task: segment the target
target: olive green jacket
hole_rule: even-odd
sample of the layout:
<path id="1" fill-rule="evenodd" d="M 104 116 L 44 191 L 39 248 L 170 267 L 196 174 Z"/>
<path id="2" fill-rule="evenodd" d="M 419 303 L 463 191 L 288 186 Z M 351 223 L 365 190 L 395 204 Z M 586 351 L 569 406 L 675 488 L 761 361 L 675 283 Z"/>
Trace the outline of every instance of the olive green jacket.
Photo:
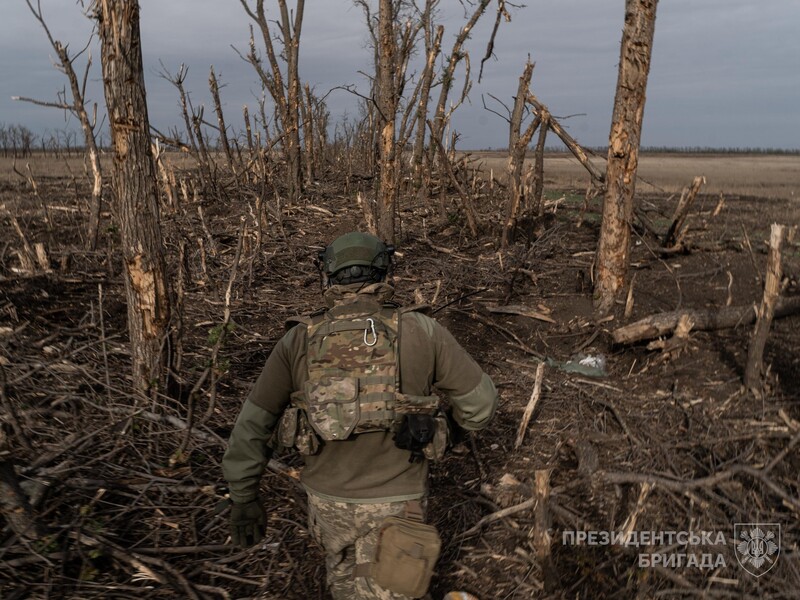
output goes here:
<path id="1" fill-rule="evenodd" d="M 365 433 L 340 441 L 324 442 L 316 455 L 306 456 L 301 481 L 308 491 L 327 498 L 352 502 L 385 502 L 419 498 L 426 493 L 428 468 L 427 461 L 409 462 L 410 452 L 396 448 L 390 431 Z M 401 315 L 400 362 L 400 383 L 403 394 L 430 395 L 434 389 L 447 394 L 455 421 L 465 430 L 478 430 L 487 426 L 494 415 L 498 400 L 495 387 L 491 380 L 445 328 L 432 319 L 417 312 L 406 312 Z M 268 442 L 284 409 L 289 405 L 291 392 L 302 390 L 308 377 L 306 363 L 306 325 L 299 324 L 287 332 L 274 348 L 245 402 L 234 426 L 223 461 L 223 474 L 228 483 L 231 497 L 235 502 L 248 502 L 256 497 L 262 472 L 271 454 Z M 369 312 L 384 304 L 394 292 L 388 284 L 372 284 L 355 293 L 356 286 L 334 286 L 326 292 L 325 299 L 334 315 L 338 305 L 352 310 L 354 303 Z"/>

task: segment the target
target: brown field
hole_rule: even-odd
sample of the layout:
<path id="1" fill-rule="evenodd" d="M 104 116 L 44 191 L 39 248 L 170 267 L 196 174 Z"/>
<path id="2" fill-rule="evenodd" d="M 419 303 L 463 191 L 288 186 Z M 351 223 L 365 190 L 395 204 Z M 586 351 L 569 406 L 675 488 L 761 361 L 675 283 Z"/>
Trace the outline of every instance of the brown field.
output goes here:
<path id="1" fill-rule="evenodd" d="M 691 182 L 694 176 L 704 176 L 706 180 L 703 193 L 730 196 L 747 196 L 772 199 L 791 199 L 800 198 L 800 156 L 796 155 L 656 154 L 643 154 L 639 161 L 637 191 L 641 193 L 661 192 L 676 193 Z M 589 183 L 588 173 L 576 159 L 568 154 L 550 154 L 545 156 L 545 185 L 554 189 L 573 188 L 585 188 Z M 472 156 L 487 169 L 493 169 L 498 178 L 505 173 L 506 158 L 500 152 L 471 152 Z M 605 164 L 605 159 L 593 158 L 593 162 L 603 172 Z"/>
<path id="2" fill-rule="evenodd" d="M 745 196 L 762 198 L 791 200 L 800 197 L 800 155 L 664 154 L 645 154 L 640 157 L 639 165 L 637 191 L 644 194 L 655 192 L 677 193 L 696 176 L 706 177 L 703 193 L 733 197 Z M 589 183 L 588 173 L 576 159 L 568 154 L 548 154 L 545 158 L 545 186 L 549 190 L 584 189 Z M 17 170 L 25 174 L 27 163 L 35 176 L 60 177 L 81 176 L 87 166 L 82 158 L 57 159 L 35 156 L 15 162 Z M 505 177 L 506 156 L 501 152 L 472 151 L 468 153 L 484 170 L 493 170 L 495 177 L 501 180 Z M 0 180 L 22 180 L 13 170 L 14 160 L 0 158 Z M 168 160 L 178 168 L 190 168 L 193 160 L 185 154 L 169 153 Z M 593 158 L 593 162 L 603 171 L 605 159 Z M 111 164 L 107 156 L 103 161 L 107 169 Z"/>

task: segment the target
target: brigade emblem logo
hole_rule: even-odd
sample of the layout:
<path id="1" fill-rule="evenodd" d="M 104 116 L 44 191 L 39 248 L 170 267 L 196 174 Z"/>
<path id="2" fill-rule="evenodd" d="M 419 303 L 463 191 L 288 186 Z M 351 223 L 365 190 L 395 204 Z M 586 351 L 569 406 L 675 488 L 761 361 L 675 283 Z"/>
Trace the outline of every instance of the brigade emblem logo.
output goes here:
<path id="1" fill-rule="evenodd" d="M 734 543 L 737 560 L 744 570 L 756 577 L 760 577 L 772 569 L 777 562 L 780 554 L 780 523 L 735 523 L 734 528 Z"/>

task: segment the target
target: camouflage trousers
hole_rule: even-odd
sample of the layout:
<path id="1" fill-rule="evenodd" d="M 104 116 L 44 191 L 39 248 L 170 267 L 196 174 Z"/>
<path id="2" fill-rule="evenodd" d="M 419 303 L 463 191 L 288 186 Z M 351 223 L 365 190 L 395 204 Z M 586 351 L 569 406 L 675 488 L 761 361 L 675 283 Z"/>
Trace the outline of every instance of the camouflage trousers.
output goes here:
<path id="1" fill-rule="evenodd" d="M 411 600 L 408 596 L 399 595 L 377 585 L 368 577 L 354 577 L 354 569 L 357 564 L 369 563 L 374 560 L 380 525 L 386 517 L 403 514 L 407 502 L 369 503 L 350 503 L 328 500 L 309 493 L 308 498 L 310 531 L 324 549 L 326 558 L 327 583 L 334 600 Z"/>

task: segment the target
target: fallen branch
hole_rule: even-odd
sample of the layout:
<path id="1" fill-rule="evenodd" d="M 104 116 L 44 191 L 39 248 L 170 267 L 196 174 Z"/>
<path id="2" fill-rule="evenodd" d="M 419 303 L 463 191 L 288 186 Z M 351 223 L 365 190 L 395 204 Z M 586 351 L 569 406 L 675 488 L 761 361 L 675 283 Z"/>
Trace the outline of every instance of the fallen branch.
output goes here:
<path id="1" fill-rule="evenodd" d="M 515 444 L 515 449 L 519 448 L 522 442 L 531 417 L 533 413 L 541 395 L 541 389 L 545 364 L 542 361 L 537 367 L 533 391 L 529 401 L 524 411 L 517 434 Z"/>
<path id="2" fill-rule="evenodd" d="M 509 305 L 507 306 L 487 306 L 487 310 L 491 313 L 500 314 L 507 314 L 523 316 L 537 320 L 555 324 L 556 322 L 553 318 L 540 312 L 534 311 L 526 307 L 517 305 Z"/>
<path id="3" fill-rule="evenodd" d="M 535 506 L 538 501 L 538 497 L 533 497 L 519 504 L 497 511 L 486 516 L 481 519 L 470 529 L 458 535 L 456 539 L 462 539 L 468 537 L 477 533 L 486 525 L 520 512 L 527 510 Z"/>
<path id="4" fill-rule="evenodd" d="M 681 310 L 653 315 L 631 324 L 618 328 L 611 333 L 615 344 L 629 344 L 673 333 L 682 317 L 687 317 L 694 323 L 693 330 L 707 331 L 731 328 L 752 323 L 756 320 L 756 312 L 753 306 L 740 306 L 736 307 L 726 307 L 704 310 Z M 792 297 L 779 300 L 775 307 L 774 318 L 780 318 L 800 313 L 800 297 Z"/>

